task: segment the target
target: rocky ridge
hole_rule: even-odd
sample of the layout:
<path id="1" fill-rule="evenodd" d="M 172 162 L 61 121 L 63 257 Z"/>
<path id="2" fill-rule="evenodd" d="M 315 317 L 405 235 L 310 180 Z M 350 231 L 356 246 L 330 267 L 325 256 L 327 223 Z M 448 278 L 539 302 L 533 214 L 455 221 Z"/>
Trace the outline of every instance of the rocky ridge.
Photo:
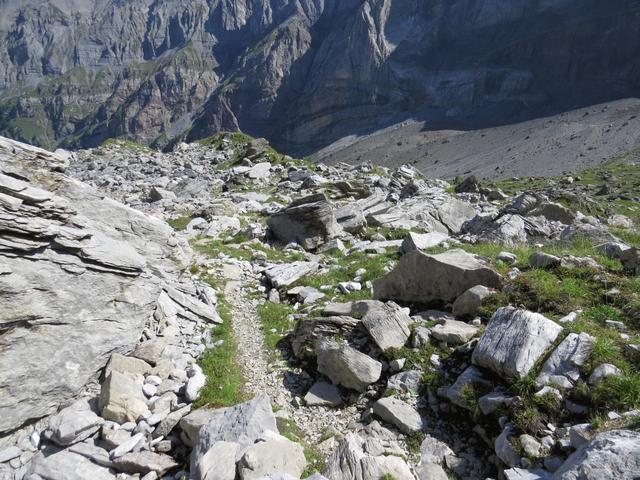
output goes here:
<path id="1" fill-rule="evenodd" d="M 596 0 L 552 0 L 544 2 L 479 0 L 449 1 L 361 0 L 232 0 L 162 1 L 69 0 L 25 1 L 8 0 L 0 4 L 0 134 L 51 148 L 60 144 L 94 146 L 108 138 L 121 137 L 161 146 L 183 138 L 193 140 L 221 130 L 240 130 L 268 138 L 287 151 L 310 153 L 348 135 L 362 135 L 414 117 L 427 123 L 429 130 L 477 128 L 486 125 L 505 124 L 543 112 L 557 113 L 576 107 L 637 96 L 638 34 L 639 7 L 633 2 L 616 0 L 604 5 Z"/>
<path id="2" fill-rule="evenodd" d="M 51 263 L 54 253 L 65 256 L 64 275 L 91 275 L 97 269 L 96 292 L 104 294 L 115 279 L 124 287 L 137 279 L 153 294 L 139 316 L 121 311 L 117 317 L 131 319 L 130 342 L 85 369 L 95 371 L 76 392 L 56 392 L 55 405 L 32 416 L 54 414 L 2 438 L 1 473 L 9 478 L 248 478 L 409 479 L 497 477 L 512 479 L 633 478 L 640 473 L 634 455 L 640 438 L 637 431 L 638 314 L 634 287 L 640 263 L 633 233 L 635 210 L 626 206 L 629 216 L 586 215 L 531 189 L 507 194 L 470 178 L 456 186 L 426 178 L 410 166 L 392 170 L 366 165 L 316 166 L 276 154 L 265 141 L 222 135 L 202 144 L 182 144 L 167 154 L 119 143 L 68 155 L 68 172 L 89 186 L 49 170 L 66 168 L 63 158 L 7 141 L 6 165 L 3 191 L 26 202 L 25 211 L 6 201 L 8 258 L 9 276 L 30 270 L 12 268 L 11 262 Z M 42 205 L 47 189 L 56 192 L 46 200 L 71 197 L 76 214 Z M 128 229 L 98 207 L 104 203 L 141 221 Z M 21 218 L 36 213 L 44 220 L 26 222 L 28 236 L 15 233 L 16 210 Z M 26 238 L 43 243 L 34 255 L 17 250 Z M 16 372 L 48 372 L 48 366 L 14 363 Z M 130 245 L 110 251 L 100 233 Z M 1 338 L 4 343 L 24 326 L 10 323 Z M 48 178 L 86 192 L 80 197 L 71 187 L 53 188 Z M 88 341 L 73 345 L 90 352 Z M 10 415 L 17 428 L 26 421 Z M 138 238 L 117 237 L 133 230 Z M 102 194 L 123 202 L 127 207 L 105 199 Z M 235 385 L 236 365 L 243 380 Z M 75 285 L 64 276 L 58 285 Z"/>

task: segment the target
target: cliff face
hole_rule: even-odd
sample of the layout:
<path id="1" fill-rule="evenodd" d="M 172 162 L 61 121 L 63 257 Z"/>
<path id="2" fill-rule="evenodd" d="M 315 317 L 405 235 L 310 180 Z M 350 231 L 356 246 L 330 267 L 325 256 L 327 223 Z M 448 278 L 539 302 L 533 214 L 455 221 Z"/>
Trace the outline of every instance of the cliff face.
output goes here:
<path id="1" fill-rule="evenodd" d="M 277 146 L 297 153 L 311 151 L 346 135 L 370 131 L 394 121 L 416 115 L 440 124 L 455 125 L 501 122 L 516 115 L 559 109 L 636 95 L 640 90 L 640 6 L 639 2 L 583 0 L 271 0 L 61 0 L 37 1 L 1 0 L 0 5 L 0 133 L 49 147 L 60 144 L 75 146 L 96 144 L 109 137 L 121 136 L 162 146 L 177 138 L 195 139 L 218 130 L 240 128 L 250 134 L 269 137 Z"/>

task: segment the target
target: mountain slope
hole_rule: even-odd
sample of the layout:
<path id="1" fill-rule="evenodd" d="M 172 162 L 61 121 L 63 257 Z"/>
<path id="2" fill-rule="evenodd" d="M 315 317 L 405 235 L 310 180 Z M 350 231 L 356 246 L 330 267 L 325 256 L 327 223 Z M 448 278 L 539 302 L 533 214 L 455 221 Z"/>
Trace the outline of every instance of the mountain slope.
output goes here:
<path id="1" fill-rule="evenodd" d="M 510 125 L 467 131 L 444 130 L 430 131 L 425 123 L 416 121 L 404 122 L 368 135 L 347 137 L 315 153 L 310 160 L 332 164 L 343 162 L 356 164 L 365 161 L 370 161 L 383 166 L 396 167 L 410 162 L 427 175 L 446 179 L 473 174 L 480 178 L 490 179 L 517 176 L 556 176 L 566 172 L 576 172 L 602 164 L 640 149 L 640 99 L 625 99 Z"/>
<path id="2" fill-rule="evenodd" d="M 465 128 L 504 124 L 528 117 L 635 95 L 640 91 L 640 3 L 620 0 L 604 3 L 593 0 L 498 1 L 494 0 L 194 0 L 131 0 L 49 0 L 45 2 L 4 0 L 0 5 L 0 133 L 44 145 L 88 146 L 118 135 L 163 147 L 177 139 L 195 139 L 219 130 L 241 129 L 255 136 L 267 136 L 277 147 L 303 155 L 325 146 L 346 135 L 368 133 L 415 116 L 430 128 Z"/>

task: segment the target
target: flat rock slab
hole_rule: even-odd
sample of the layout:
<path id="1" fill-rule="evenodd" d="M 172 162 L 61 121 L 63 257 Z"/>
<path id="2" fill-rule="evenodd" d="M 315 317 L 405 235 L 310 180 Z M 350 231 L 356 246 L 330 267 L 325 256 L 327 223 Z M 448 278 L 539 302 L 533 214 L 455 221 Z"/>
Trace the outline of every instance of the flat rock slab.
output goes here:
<path id="1" fill-rule="evenodd" d="M 318 266 L 317 262 L 309 262 L 297 261 L 292 263 L 277 264 L 269 268 L 265 271 L 265 276 L 274 288 L 287 287 L 306 275 L 317 270 Z"/>
<path id="2" fill-rule="evenodd" d="M 428 255 L 416 250 L 402 257 L 395 269 L 384 277 L 373 282 L 374 299 L 391 300 L 406 302 L 427 303 L 431 301 L 452 301 L 467 290 L 477 285 L 483 285 L 490 288 L 498 288 L 501 283 L 501 276 L 474 256 L 458 249 L 454 249 L 438 255 Z"/>
<path id="3" fill-rule="evenodd" d="M 139 451 L 141 452 L 128 453 L 114 460 L 114 468 L 121 472 L 130 473 L 137 473 L 146 474 L 153 471 L 161 476 L 168 471 L 180 465 L 170 456 L 149 451 Z"/>
<path id="4" fill-rule="evenodd" d="M 542 315 L 513 307 L 502 307 L 495 312 L 473 353 L 472 360 L 474 364 L 492 371 L 504 379 L 510 381 L 514 381 L 527 375 L 536 362 L 552 345 L 562 330 L 562 327 Z"/>
<path id="5" fill-rule="evenodd" d="M 415 250 L 423 250 L 434 247 L 446 241 L 450 238 L 448 234 L 440 232 L 432 232 L 424 234 L 411 232 L 404 237 L 401 247 L 401 251 L 404 253 L 408 253 Z"/>
<path id="6" fill-rule="evenodd" d="M 415 408 L 403 401 L 392 397 L 384 397 L 373 404 L 373 413 L 388 423 L 392 424 L 402 432 L 407 434 L 418 431 L 422 431 L 423 423 L 420 415 Z"/>
<path id="7" fill-rule="evenodd" d="M 304 398 L 306 405 L 311 406 L 318 406 L 335 407 L 342 404 L 342 400 L 340 391 L 338 387 L 330 383 L 322 381 L 317 381 L 310 389 L 307 393 Z"/>
<path id="8" fill-rule="evenodd" d="M 82 455 L 65 450 L 46 456 L 39 452 L 33 459 L 29 468 L 29 473 L 37 475 L 45 479 L 85 480 L 89 479 L 96 480 L 115 480 L 116 476 L 110 469 L 96 464 Z"/>
<path id="9" fill-rule="evenodd" d="M 430 335 L 436 339 L 449 345 L 458 345 L 465 344 L 475 336 L 479 329 L 478 327 L 460 321 L 452 320 L 446 320 L 442 323 L 434 326 L 430 331 Z"/>

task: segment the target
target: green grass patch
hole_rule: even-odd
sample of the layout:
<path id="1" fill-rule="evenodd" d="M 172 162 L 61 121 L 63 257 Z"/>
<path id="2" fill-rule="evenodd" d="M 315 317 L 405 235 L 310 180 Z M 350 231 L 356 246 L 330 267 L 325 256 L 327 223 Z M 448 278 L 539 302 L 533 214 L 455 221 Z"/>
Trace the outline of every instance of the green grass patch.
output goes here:
<path id="1" fill-rule="evenodd" d="M 168 219 L 167 222 L 174 230 L 179 231 L 184 231 L 187 227 L 190 222 L 191 222 L 192 218 L 190 215 L 184 215 L 179 217 Z"/>
<path id="2" fill-rule="evenodd" d="M 626 410 L 640 407 L 640 372 L 626 372 L 619 376 L 614 376 L 606 378 L 596 385 L 592 393 L 592 401 L 596 409 L 601 410 Z"/>
<path id="3" fill-rule="evenodd" d="M 194 249 L 212 258 L 218 257 L 221 253 L 232 258 L 249 261 L 253 257 L 253 252 L 249 249 L 233 244 L 228 244 L 220 240 L 213 240 L 205 242 L 198 240 L 193 242 Z"/>
<path id="4" fill-rule="evenodd" d="M 279 343 L 295 326 L 295 321 L 288 316 L 294 312 L 293 308 L 289 305 L 285 303 L 275 303 L 267 301 L 257 307 L 257 312 L 262 324 L 266 346 L 272 351 L 277 349 Z"/>
<path id="5" fill-rule="evenodd" d="M 372 281 L 385 275 L 387 265 L 396 261 L 399 257 L 399 253 L 369 254 L 361 252 L 354 252 L 347 256 L 332 258 L 328 260 L 332 262 L 329 270 L 323 273 L 307 276 L 294 283 L 291 287 L 298 286 L 309 286 L 319 289 L 323 286 L 327 285 L 336 286 L 340 283 L 352 281 L 356 276 L 358 270 L 366 271 L 359 277 L 363 287 L 361 291 L 352 292 L 345 294 L 336 294 L 335 301 L 342 302 L 365 299 L 370 298 L 370 292 L 363 285 L 368 281 Z"/>
<path id="6" fill-rule="evenodd" d="M 237 358 L 238 348 L 233 334 L 231 322 L 231 309 L 221 294 L 218 298 L 217 310 L 224 323 L 212 329 L 212 343 L 222 340 L 222 345 L 206 350 L 198 363 L 207 377 L 207 382 L 196 403 L 196 408 L 204 406 L 218 407 L 231 406 L 246 400 L 247 396 L 244 390 L 245 381 Z"/>

